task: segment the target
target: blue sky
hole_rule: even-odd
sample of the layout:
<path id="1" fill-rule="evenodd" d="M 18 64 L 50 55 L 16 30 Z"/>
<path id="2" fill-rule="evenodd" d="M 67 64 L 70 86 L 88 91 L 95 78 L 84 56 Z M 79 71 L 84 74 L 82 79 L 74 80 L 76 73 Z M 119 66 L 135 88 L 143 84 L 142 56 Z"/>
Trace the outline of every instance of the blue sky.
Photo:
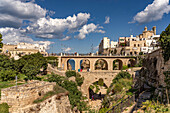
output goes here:
<path id="1" fill-rule="evenodd" d="M 91 51 L 91 44 L 96 49 L 101 40 L 104 36 L 108 37 L 112 40 L 117 41 L 119 37 L 124 36 L 129 36 L 132 34 L 135 36 L 141 34 L 145 26 L 147 26 L 149 30 L 154 26 L 157 26 L 157 34 L 160 34 L 170 23 L 170 9 L 169 0 L 0 0 L 0 16 L 5 18 L 0 18 L 0 33 L 2 33 L 4 39 L 4 43 L 8 42 L 13 43 L 21 42 L 23 41 L 33 43 L 40 43 L 45 44 L 49 46 L 48 52 L 58 53 L 63 51 L 67 52 L 71 52 L 88 53 Z M 5 9 L 5 7 L 9 7 L 9 10 Z"/>

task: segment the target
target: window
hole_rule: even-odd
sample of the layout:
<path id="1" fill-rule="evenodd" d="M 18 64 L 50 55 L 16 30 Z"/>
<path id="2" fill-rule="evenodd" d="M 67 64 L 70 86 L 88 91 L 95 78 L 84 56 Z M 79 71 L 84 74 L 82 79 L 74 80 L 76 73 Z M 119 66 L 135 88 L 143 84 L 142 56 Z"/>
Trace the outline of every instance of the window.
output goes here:
<path id="1" fill-rule="evenodd" d="M 144 43 L 144 47 L 146 47 L 146 43 Z"/>
<path id="2" fill-rule="evenodd" d="M 132 52 L 130 52 L 130 55 L 132 55 Z"/>
<path id="3" fill-rule="evenodd" d="M 138 48 L 140 46 L 138 43 Z"/>
<path id="4" fill-rule="evenodd" d="M 134 47 L 136 47 L 136 44 L 134 44 Z"/>

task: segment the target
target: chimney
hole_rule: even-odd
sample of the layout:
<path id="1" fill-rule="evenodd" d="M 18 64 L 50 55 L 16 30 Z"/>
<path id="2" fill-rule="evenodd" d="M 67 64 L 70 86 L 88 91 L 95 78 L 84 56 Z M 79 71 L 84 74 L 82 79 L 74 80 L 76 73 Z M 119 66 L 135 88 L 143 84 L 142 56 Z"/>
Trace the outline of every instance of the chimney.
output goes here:
<path id="1" fill-rule="evenodd" d="M 153 30 L 154 35 L 156 35 L 156 26 L 153 26 L 152 30 Z"/>

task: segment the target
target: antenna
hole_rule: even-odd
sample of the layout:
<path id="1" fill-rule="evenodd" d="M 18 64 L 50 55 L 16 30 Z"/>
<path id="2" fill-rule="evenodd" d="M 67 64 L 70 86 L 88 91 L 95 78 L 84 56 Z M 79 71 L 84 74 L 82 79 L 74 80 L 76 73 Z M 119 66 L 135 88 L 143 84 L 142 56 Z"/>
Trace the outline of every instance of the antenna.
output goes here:
<path id="1" fill-rule="evenodd" d="M 91 49 L 91 53 L 93 53 L 94 49 L 93 44 L 92 42 Z"/>

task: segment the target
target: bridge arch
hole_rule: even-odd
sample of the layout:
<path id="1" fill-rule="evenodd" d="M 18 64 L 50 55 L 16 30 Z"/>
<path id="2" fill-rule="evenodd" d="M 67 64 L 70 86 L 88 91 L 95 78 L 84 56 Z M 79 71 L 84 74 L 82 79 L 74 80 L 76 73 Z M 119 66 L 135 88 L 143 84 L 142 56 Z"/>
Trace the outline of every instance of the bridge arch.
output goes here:
<path id="1" fill-rule="evenodd" d="M 85 70 L 89 70 L 90 68 L 90 60 L 86 58 L 82 59 L 80 61 L 80 69 Z"/>
<path id="2" fill-rule="evenodd" d="M 97 59 L 95 62 L 94 67 L 95 70 L 108 70 L 108 64 L 107 60 L 106 60 L 102 58 L 101 59 Z"/>
<path id="3" fill-rule="evenodd" d="M 119 59 L 115 59 L 117 60 L 113 60 L 113 70 L 122 70 L 123 68 L 123 61 Z"/>
<path id="4" fill-rule="evenodd" d="M 76 62 L 75 59 L 74 59 L 70 58 L 72 59 L 67 59 L 67 70 L 75 70 L 75 66 Z"/>
<path id="5" fill-rule="evenodd" d="M 89 97 L 87 98 L 92 98 L 93 95 L 95 99 L 100 99 L 104 98 L 105 94 L 106 96 L 108 86 L 106 85 L 103 79 L 104 78 L 99 78 L 99 79 L 90 84 L 90 86 L 88 88 L 88 95 Z"/>
<path id="6" fill-rule="evenodd" d="M 128 67 L 134 67 L 136 64 L 136 60 L 131 58 L 132 59 L 129 59 L 127 63 Z"/>

